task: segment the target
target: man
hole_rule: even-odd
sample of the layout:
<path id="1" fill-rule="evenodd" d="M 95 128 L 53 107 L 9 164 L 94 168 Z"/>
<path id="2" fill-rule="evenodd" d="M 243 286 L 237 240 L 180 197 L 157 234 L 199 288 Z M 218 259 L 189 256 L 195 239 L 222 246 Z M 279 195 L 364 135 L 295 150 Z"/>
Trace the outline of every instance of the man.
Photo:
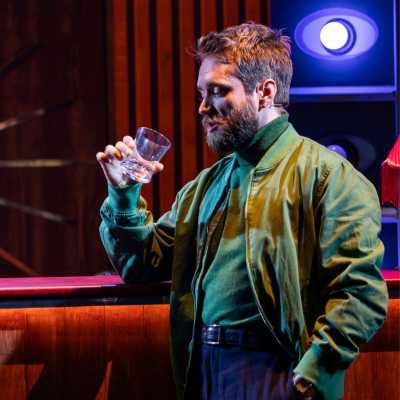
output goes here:
<path id="1" fill-rule="evenodd" d="M 198 89 L 202 99 L 199 109 L 210 148 L 222 154 L 229 154 L 180 190 L 170 211 L 154 222 L 140 195 L 140 184 L 128 181 L 120 169 L 120 159 L 130 154 L 136 145 L 130 136 L 96 154 L 109 184 L 109 195 L 102 207 L 101 239 L 112 262 L 126 282 L 145 282 L 172 277 L 171 302 L 171 327 L 172 359 L 179 398 L 226 399 L 268 399 L 319 398 L 334 400 L 342 398 L 344 372 L 357 355 L 359 344 L 370 339 L 386 318 L 387 290 L 379 270 L 384 248 L 377 236 L 380 228 L 380 208 L 376 193 L 372 185 L 344 159 L 314 142 L 298 135 L 290 123 L 284 107 L 288 102 L 292 68 L 288 38 L 264 26 L 250 23 L 228 28 L 219 33 L 212 32 L 198 40 L 197 58 L 201 62 L 198 79 Z M 148 163 L 155 173 L 164 167 L 158 163 Z"/>

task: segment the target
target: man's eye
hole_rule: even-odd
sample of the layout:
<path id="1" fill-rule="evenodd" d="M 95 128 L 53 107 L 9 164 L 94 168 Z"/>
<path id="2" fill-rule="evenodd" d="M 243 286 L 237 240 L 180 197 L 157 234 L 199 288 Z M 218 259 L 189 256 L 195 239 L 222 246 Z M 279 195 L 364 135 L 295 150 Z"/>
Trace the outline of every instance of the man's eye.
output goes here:
<path id="1" fill-rule="evenodd" d="M 226 90 L 223 88 L 216 86 L 214 86 L 211 90 L 211 94 L 215 96 L 224 96 L 226 94 Z"/>

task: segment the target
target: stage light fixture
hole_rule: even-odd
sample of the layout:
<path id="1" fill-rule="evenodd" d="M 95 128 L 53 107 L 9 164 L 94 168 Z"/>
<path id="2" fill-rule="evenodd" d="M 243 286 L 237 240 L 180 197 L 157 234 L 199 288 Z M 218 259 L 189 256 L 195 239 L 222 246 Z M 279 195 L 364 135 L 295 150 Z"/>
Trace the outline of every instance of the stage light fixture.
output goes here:
<path id="1" fill-rule="evenodd" d="M 343 157 L 343 158 L 348 159 L 348 154 L 346 150 L 343 146 L 335 144 L 332 144 L 327 146 L 328 149 L 335 152 Z"/>
<path id="2" fill-rule="evenodd" d="M 329 8 L 320 10 L 305 17 L 298 23 L 295 29 L 295 40 L 300 49 L 304 52 L 316 58 L 327 60 L 333 60 L 337 61 L 347 59 L 361 55 L 370 49 L 376 42 L 378 38 L 379 32 L 377 25 L 371 18 L 364 14 L 355 10 L 340 8 Z"/>
<path id="3" fill-rule="evenodd" d="M 336 135 L 331 135 L 325 136 L 319 139 L 319 143 L 325 146 L 332 151 L 337 153 L 352 163 L 356 168 L 362 172 L 364 172 L 373 165 L 377 157 L 376 151 L 372 144 L 363 138 L 355 135 L 347 134 L 338 134 Z"/>
<path id="4" fill-rule="evenodd" d="M 333 54 L 339 55 L 344 54 L 351 50 L 356 40 L 356 36 L 354 27 L 350 23 L 344 19 L 333 19 L 326 23 L 322 28 L 320 32 L 320 40 L 325 49 L 329 52 Z"/>

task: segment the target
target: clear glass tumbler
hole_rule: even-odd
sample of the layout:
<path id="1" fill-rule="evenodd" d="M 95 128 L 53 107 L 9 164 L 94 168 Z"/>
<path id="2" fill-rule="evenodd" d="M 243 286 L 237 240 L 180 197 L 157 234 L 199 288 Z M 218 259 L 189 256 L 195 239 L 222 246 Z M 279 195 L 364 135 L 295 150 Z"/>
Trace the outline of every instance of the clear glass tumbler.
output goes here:
<path id="1" fill-rule="evenodd" d="M 124 171 L 132 180 L 143 183 L 147 183 L 151 181 L 153 173 L 150 169 L 145 166 L 150 162 L 160 161 L 169 149 L 172 146 L 170 140 L 161 133 L 146 127 L 141 127 L 137 129 L 135 140 L 136 146 L 136 152 L 134 149 L 132 154 L 122 160 L 121 165 Z"/>

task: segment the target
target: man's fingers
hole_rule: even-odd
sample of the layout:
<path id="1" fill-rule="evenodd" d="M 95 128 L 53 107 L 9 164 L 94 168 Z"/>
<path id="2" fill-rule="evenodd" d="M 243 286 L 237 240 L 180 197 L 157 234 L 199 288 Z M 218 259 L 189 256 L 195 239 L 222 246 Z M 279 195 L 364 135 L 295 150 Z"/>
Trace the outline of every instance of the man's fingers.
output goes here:
<path id="1" fill-rule="evenodd" d="M 111 145 L 107 145 L 105 149 L 105 154 L 106 154 L 109 161 L 111 161 L 115 158 L 121 160 L 123 157 L 121 153 L 118 149 Z"/>
<path id="2" fill-rule="evenodd" d="M 143 159 L 139 162 L 143 165 L 148 169 L 152 171 L 153 173 L 157 173 L 161 172 L 164 168 L 163 164 L 160 163 L 156 161 L 148 161 Z"/>
<path id="3" fill-rule="evenodd" d="M 131 148 L 129 147 L 124 143 L 120 141 L 118 141 L 115 146 L 121 153 L 124 156 L 128 156 L 133 153 L 132 152 Z"/>
<path id="4" fill-rule="evenodd" d="M 124 136 L 122 140 L 124 144 L 128 146 L 130 149 L 134 149 L 136 145 L 135 144 L 135 140 L 130 136 Z"/>
<path id="5" fill-rule="evenodd" d="M 106 154 L 103 152 L 98 152 L 96 155 L 96 157 L 97 161 L 102 162 L 108 162 L 108 158 Z"/>
<path id="6" fill-rule="evenodd" d="M 156 161 L 152 163 L 154 164 L 153 165 L 155 169 L 155 172 L 160 172 L 164 169 L 164 165 L 161 163 Z"/>
<path id="7" fill-rule="evenodd" d="M 133 146 L 135 147 L 135 143 L 133 139 L 129 137 L 125 137 L 124 139 L 126 142 L 119 141 L 114 145 L 107 145 L 104 152 L 99 152 L 96 154 L 96 158 L 105 171 L 105 173 L 107 168 L 106 164 L 111 163 L 115 160 L 121 160 L 125 157 L 130 155 L 134 151 L 128 146 L 127 142 L 128 143 L 132 144 L 131 139 L 133 142 Z M 164 169 L 164 165 L 157 161 L 148 161 L 136 154 L 135 157 L 138 163 L 142 165 L 154 173 L 159 173 Z"/>

